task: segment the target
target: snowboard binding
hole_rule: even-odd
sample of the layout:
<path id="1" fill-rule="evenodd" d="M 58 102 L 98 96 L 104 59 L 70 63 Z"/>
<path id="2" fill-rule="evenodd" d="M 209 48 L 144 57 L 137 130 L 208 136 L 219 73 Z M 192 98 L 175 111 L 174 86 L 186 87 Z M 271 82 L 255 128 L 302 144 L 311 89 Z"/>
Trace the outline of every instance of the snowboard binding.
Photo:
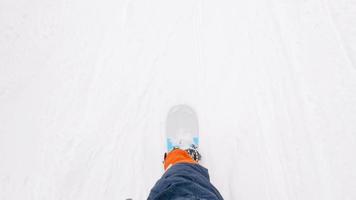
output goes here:
<path id="1" fill-rule="evenodd" d="M 191 158 L 197 162 L 199 162 L 201 159 L 201 155 L 198 150 L 196 146 L 194 144 L 192 148 L 185 149 L 187 150 L 184 151 L 188 151 L 187 152 L 190 156 Z"/>

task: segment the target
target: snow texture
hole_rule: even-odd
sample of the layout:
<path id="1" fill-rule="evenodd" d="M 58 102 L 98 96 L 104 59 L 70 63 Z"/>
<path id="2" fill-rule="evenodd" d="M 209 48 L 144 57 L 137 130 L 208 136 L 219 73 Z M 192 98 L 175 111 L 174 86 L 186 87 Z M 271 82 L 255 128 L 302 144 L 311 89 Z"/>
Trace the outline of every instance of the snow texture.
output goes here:
<path id="1" fill-rule="evenodd" d="M 203 157 L 202 164 L 209 169 L 212 181 L 227 200 L 356 200 L 356 0 L 247 0 L 243 1 L 183 0 L 176 1 L 158 0 L 108 0 L 104 1 L 82 0 L 30 0 L 0 0 L 0 200 L 89 200 L 146 199 L 151 188 L 163 172 L 162 160 L 165 148 L 164 123 L 166 115 L 171 106 L 183 103 L 191 105 L 198 112 L 200 123 L 200 146 Z"/>

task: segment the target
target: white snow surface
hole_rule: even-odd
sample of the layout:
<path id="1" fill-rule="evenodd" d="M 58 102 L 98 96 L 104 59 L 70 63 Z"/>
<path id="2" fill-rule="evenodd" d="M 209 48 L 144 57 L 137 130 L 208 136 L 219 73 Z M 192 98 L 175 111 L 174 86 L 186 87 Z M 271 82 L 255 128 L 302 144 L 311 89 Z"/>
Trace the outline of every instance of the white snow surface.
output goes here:
<path id="1" fill-rule="evenodd" d="M 157 0 L 108 0 L 104 1 L 82 0 L 30 0 L 0 0 L 0 200 L 115 200 L 131 198 L 135 200 L 146 199 L 151 188 L 163 173 L 162 159 L 165 148 L 164 124 L 166 115 L 171 106 L 184 103 L 196 108 L 200 122 L 200 149 L 203 156 L 202 165 L 209 169 L 212 182 L 227 200 L 356 200 L 356 0 L 249 0 L 245 1 L 181 0 L 177 1 Z"/>

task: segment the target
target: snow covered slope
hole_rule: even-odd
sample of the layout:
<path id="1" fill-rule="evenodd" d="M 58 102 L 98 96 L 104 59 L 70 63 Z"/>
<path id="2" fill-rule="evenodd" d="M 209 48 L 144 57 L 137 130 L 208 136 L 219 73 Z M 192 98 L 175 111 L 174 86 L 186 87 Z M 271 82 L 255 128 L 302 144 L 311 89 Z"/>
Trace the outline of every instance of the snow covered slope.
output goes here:
<path id="1" fill-rule="evenodd" d="M 163 172 L 162 163 L 164 147 L 164 122 L 168 109 L 175 104 L 188 103 L 196 109 L 200 118 L 202 164 L 209 169 L 212 181 L 227 200 L 356 200 L 356 0 L 253 0 L 243 1 L 181 0 L 177 1 L 109 0 L 105 1 L 81 0 L 72 1 L 66 0 L 47 1 L 43 0 L 0 0 L 0 200 L 114 200 L 130 198 L 137 200 L 146 199 L 150 189 Z"/>

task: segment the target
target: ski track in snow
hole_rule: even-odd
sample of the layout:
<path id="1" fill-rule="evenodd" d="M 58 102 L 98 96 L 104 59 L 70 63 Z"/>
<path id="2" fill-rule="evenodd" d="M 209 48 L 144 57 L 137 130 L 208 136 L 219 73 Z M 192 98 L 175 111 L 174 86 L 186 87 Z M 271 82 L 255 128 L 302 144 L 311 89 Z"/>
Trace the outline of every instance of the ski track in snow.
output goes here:
<path id="1" fill-rule="evenodd" d="M 196 0 L 192 1 L 143 1 L 139 0 L 107 1 L 20 1 L 2 0 L 0 4 L 0 200 L 26 199 L 43 200 L 146 199 L 150 190 L 163 172 L 162 162 L 164 149 L 164 121 L 170 106 L 182 103 L 191 104 L 197 111 L 200 119 L 202 164 L 209 169 L 211 180 L 227 200 L 253 200 L 257 199 L 284 200 L 356 200 L 356 122 L 356 0 L 327 0 L 285 1 L 273 0 L 227 1 Z"/>

